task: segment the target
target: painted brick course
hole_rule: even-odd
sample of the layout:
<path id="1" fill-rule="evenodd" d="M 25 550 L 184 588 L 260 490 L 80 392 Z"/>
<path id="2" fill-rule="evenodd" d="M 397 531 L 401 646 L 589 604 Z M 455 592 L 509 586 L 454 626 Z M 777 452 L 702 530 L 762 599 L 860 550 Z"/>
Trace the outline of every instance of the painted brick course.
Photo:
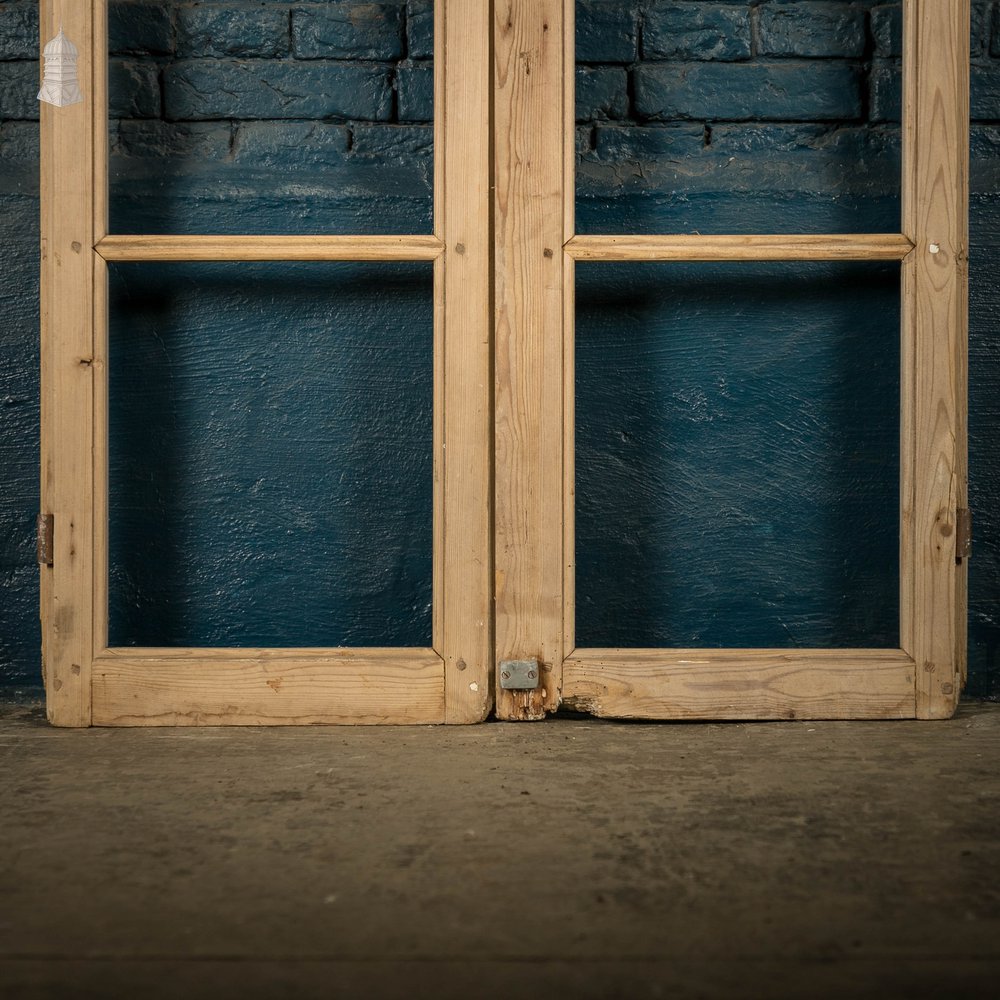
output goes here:
<path id="1" fill-rule="evenodd" d="M 401 64 L 397 71 L 398 117 L 401 122 L 430 122 L 433 118 L 434 72 L 431 63 L 418 61 Z"/>
<path id="2" fill-rule="evenodd" d="M 145 0 L 131 3 L 113 2 L 108 7 L 108 37 L 109 51 L 113 54 L 142 55 L 168 55 L 174 51 L 174 27 L 170 5 Z M 180 8 L 177 13 L 186 15 L 202 8 Z"/>
<path id="3" fill-rule="evenodd" d="M 403 53 L 402 25 L 405 8 L 397 4 L 364 4 L 333 3 L 315 6 L 301 6 L 291 9 L 291 22 L 294 53 L 297 58 L 356 59 L 388 61 L 400 59 Z"/>
<path id="4" fill-rule="evenodd" d="M 0 63 L 0 120 L 38 120 L 38 109 L 36 99 L 39 77 L 39 68 L 35 61 L 29 62 L 12 62 Z"/>
<path id="5" fill-rule="evenodd" d="M 33 59 L 38 56 L 38 14 L 37 3 L 32 0 L 17 0 L 0 5 L 0 60 Z"/>
<path id="6" fill-rule="evenodd" d="M 391 78 L 388 68 L 357 63 L 320 61 L 295 63 L 276 60 L 232 61 L 215 60 L 177 61 L 166 68 L 163 75 L 165 118 L 174 121 L 230 118 L 251 119 L 296 118 L 319 119 L 333 117 L 388 121 L 391 115 Z"/>
<path id="7" fill-rule="evenodd" d="M 628 76 L 623 68 L 612 66 L 597 67 L 581 66 L 576 70 L 576 115 L 578 121 L 602 120 L 606 119 L 619 120 L 629 118 L 629 104 L 627 90 Z"/>
<path id="8" fill-rule="evenodd" d="M 429 59 L 433 58 L 434 40 L 433 0 L 411 0 L 406 5 L 407 53 L 411 59 Z"/>
<path id="9" fill-rule="evenodd" d="M 181 7 L 176 10 L 176 54 L 182 58 L 225 56 L 272 58 L 287 56 L 290 51 L 288 11 L 275 7 L 249 7 L 238 4 L 222 4 Z"/>
<path id="10" fill-rule="evenodd" d="M 582 0 L 576 6 L 576 57 L 578 62 L 589 63 L 631 63 L 638 57 L 638 32 L 640 9 L 638 4 L 618 2 L 614 0 Z"/>
<path id="11" fill-rule="evenodd" d="M 647 10 L 643 34 L 643 58 L 651 60 L 669 58 L 729 61 L 747 59 L 751 56 L 751 8 L 744 6 L 708 4 L 678 4 L 671 2 L 659 2 Z"/>
<path id="12" fill-rule="evenodd" d="M 833 121 L 858 119 L 861 114 L 861 73 L 858 67 L 838 61 L 789 62 L 776 63 L 669 63 L 640 65 L 634 72 L 636 111 L 641 118 L 663 120 L 681 119 L 726 120 L 731 121 L 770 120 Z"/>
<path id="13" fill-rule="evenodd" d="M 761 55 L 772 56 L 826 57 L 860 58 L 864 53 L 866 43 L 865 12 L 863 8 L 843 3 L 823 3 L 793 0 L 789 2 L 768 3 L 758 8 L 758 50 Z"/>
<path id="14" fill-rule="evenodd" d="M 902 42 L 903 36 L 901 7 L 897 5 L 873 7 L 871 11 L 871 28 L 877 55 L 884 57 L 898 57 L 902 55 Z"/>
<path id="15" fill-rule="evenodd" d="M 873 122 L 900 122 L 902 110 L 901 89 L 901 68 L 898 62 L 876 60 L 873 65 L 870 80 L 869 100 L 870 104 L 870 117 Z"/>
<path id="16" fill-rule="evenodd" d="M 1000 120 L 1000 64 L 993 62 L 989 63 L 973 64 L 971 72 L 972 93 L 971 100 L 971 115 L 974 120 Z"/>

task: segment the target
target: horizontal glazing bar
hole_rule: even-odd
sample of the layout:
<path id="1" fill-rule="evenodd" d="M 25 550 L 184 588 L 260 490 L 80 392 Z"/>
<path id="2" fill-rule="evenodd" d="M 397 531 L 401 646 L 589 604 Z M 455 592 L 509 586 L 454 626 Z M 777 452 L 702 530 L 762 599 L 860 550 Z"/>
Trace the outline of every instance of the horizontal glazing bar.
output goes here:
<path id="1" fill-rule="evenodd" d="M 398 236 L 184 236 L 162 235 L 111 235 L 100 240 L 94 249 L 106 260 L 118 262 L 181 261 L 427 261 L 436 259 L 444 249 L 443 243 L 435 237 L 414 235 Z"/>
<path id="2" fill-rule="evenodd" d="M 712 648 L 577 648 L 567 658 L 567 664 L 600 666 L 619 665 L 638 668 L 651 667 L 666 669 L 705 666 L 725 666 L 737 669 L 747 669 L 763 665 L 769 666 L 788 665 L 804 667 L 825 667 L 862 666 L 866 664 L 893 664 L 912 667 L 914 660 L 902 649 L 866 648 L 787 649 L 781 648 Z"/>
<path id="3" fill-rule="evenodd" d="M 328 662 L 332 664 L 356 661 L 376 662 L 381 661 L 389 662 L 406 661 L 421 664 L 440 662 L 441 657 L 434 649 L 427 647 L 270 647 L 130 647 L 109 647 L 98 652 L 95 661 L 107 664 L 121 662 L 156 664 L 167 660 L 209 662 L 263 663 L 287 661 L 303 662 L 308 661 Z"/>
<path id="4" fill-rule="evenodd" d="M 901 234 L 811 235 L 711 235 L 685 234 L 681 235 L 617 236 L 574 236 L 565 246 L 566 251 L 573 259 L 585 261 L 777 261 L 832 260 L 882 261 L 902 260 L 913 250 L 913 243 Z"/>

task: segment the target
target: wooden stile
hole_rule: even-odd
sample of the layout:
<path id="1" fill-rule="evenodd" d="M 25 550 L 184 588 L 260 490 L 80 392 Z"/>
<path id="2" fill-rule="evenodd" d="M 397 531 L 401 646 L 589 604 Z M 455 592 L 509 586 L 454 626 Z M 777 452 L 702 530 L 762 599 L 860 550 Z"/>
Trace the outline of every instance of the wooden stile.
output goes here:
<path id="1" fill-rule="evenodd" d="M 530 692 L 495 689 L 499 719 L 538 719 L 558 707 L 561 682 L 563 623 L 562 493 L 563 487 L 563 245 L 565 241 L 564 143 L 573 141 L 565 132 L 566 33 L 573 29 L 564 0 L 497 0 L 494 11 L 495 289 L 495 460 L 496 660 L 538 660 L 541 685 Z"/>
<path id="2" fill-rule="evenodd" d="M 492 709 L 493 640 L 492 489 L 491 347 L 490 280 L 492 237 L 490 222 L 490 120 L 489 5 L 439 1 L 436 10 L 438 99 L 436 120 L 439 169 L 437 234 L 445 246 L 439 313 L 444 332 L 438 417 L 443 423 L 442 449 L 438 455 L 443 476 L 443 510 L 438 522 L 442 543 L 441 651 L 445 666 L 446 722 L 455 723 L 481 722 Z"/>
<path id="3" fill-rule="evenodd" d="M 93 581 L 94 508 L 93 447 L 95 373 L 104 363 L 95 353 L 95 230 L 95 190 L 104 183 L 95 178 L 95 148 L 94 95 L 104 91 L 94 84 L 103 67 L 93 56 L 94 12 L 92 4 L 58 0 L 43 0 L 40 10 L 40 46 L 63 30 L 79 49 L 78 75 L 85 101 L 60 109 L 41 103 L 41 405 L 42 435 L 41 512 L 53 515 L 53 565 L 41 567 L 42 652 L 48 719 L 57 726 L 87 726 L 91 720 L 91 679 L 94 594 Z"/>
<path id="4" fill-rule="evenodd" d="M 967 507 L 967 324 L 969 48 L 970 0 L 910 0 L 906 6 L 906 74 L 904 108 L 903 230 L 916 247 L 904 274 L 903 318 L 904 366 L 903 378 L 904 522 L 911 521 L 902 539 L 912 549 L 900 558 L 904 568 L 903 647 L 916 661 L 916 713 L 919 718 L 948 718 L 955 712 L 965 675 L 967 566 L 957 559 L 958 510 Z"/>

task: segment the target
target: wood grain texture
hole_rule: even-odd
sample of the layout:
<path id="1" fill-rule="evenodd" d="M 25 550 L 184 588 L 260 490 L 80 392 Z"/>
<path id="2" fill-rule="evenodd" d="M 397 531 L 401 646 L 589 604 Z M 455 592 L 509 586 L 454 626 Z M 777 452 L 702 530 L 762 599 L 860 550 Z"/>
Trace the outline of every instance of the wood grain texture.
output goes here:
<path id="1" fill-rule="evenodd" d="M 109 459 L 109 279 L 107 262 L 97 253 L 93 253 L 93 380 L 93 555 L 92 656 L 108 646 L 109 575 L 108 571 L 109 507 L 108 463 Z M 109 194 L 107 184 L 109 155 L 107 44 L 102 43 L 108 36 L 108 0 L 97 0 L 94 4 L 94 22 L 93 127 L 94 144 L 93 193 L 93 238 L 96 244 L 108 233 Z"/>
<path id="2" fill-rule="evenodd" d="M 564 705 L 609 718 L 764 720 L 769 719 L 892 719 L 914 717 L 914 662 L 900 650 L 856 650 L 580 649 L 564 661 Z"/>
<path id="3" fill-rule="evenodd" d="M 499 0 L 494 7 L 495 291 L 495 458 L 496 660 L 536 658 L 542 666 L 542 687 L 526 699 L 497 688 L 497 716 L 502 719 L 535 719 L 558 707 L 562 651 L 563 325 L 564 143 L 573 139 L 564 134 L 565 32 L 563 0 Z"/>
<path id="4" fill-rule="evenodd" d="M 197 649 L 145 650 L 106 650 L 94 660 L 94 726 L 297 725 L 309 724 L 437 724 L 444 721 L 443 665 L 440 657 L 431 649 L 354 649 L 332 650 Z"/>
<path id="5" fill-rule="evenodd" d="M 949 718 L 956 709 L 965 674 L 966 650 L 966 566 L 956 561 L 956 510 L 967 505 L 967 286 L 968 222 L 969 0 L 909 0 L 906 19 L 903 229 L 916 248 L 904 281 L 904 343 L 910 343 L 903 355 L 911 368 L 903 373 L 904 468 L 905 503 L 913 501 L 912 530 L 903 539 L 914 547 L 908 561 L 914 584 L 903 592 L 903 602 L 913 602 L 903 615 L 907 628 L 903 640 L 916 663 L 916 701 L 918 718 Z"/>
<path id="6" fill-rule="evenodd" d="M 563 655 L 567 655 L 576 647 L 576 582 L 577 568 L 576 547 L 577 531 L 576 448 L 577 444 L 576 417 L 576 295 L 576 261 L 568 253 L 564 257 L 564 334 L 563 339 L 564 371 L 563 458 L 563 533 L 562 546 L 563 568 Z"/>
<path id="7" fill-rule="evenodd" d="M 109 235 L 99 241 L 95 249 L 107 261 L 297 261 L 433 261 L 444 250 L 441 241 L 435 236 L 239 236 Z"/>
<path id="8" fill-rule="evenodd" d="M 576 645 L 576 303 L 576 262 L 571 253 L 563 252 L 563 534 L 562 540 L 563 588 L 563 656 L 567 655 Z M 576 122 L 575 78 L 576 70 L 576 0 L 564 0 L 564 36 L 565 42 L 563 95 L 565 136 L 575 136 Z M 564 192 L 564 240 L 567 245 L 572 242 L 575 232 L 576 189 L 576 142 L 564 142 L 563 184 Z"/>
<path id="9" fill-rule="evenodd" d="M 40 12 L 40 46 L 62 29 L 79 49 L 78 71 L 84 102 L 61 108 L 41 103 L 41 421 L 41 510 L 54 516 L 54 565 L 41 568 L 41 602 L 43 665 L 48 720 L 59 727 L 90 725 L 93 602 L 93 477 L 94 297 L 93 293 L 95 193 L 94 119 L 95 76 L 103 71 L 103 59 L 93 60 L 94 5 L 63 0 L 44 0 Z"/>
<path id="10" fill-rule="evenodd" d="M 437 305 L 444 336 L 439 373 L 442 383 L 436 418 L 443 424 L 443 439 L 435 460 L 443 486 L 441 582 L 442 612 L 440 649 L 445 662 L 446 722 L 469 723 L 482 721 L 493 707 L 492 544 L 491 296 L 490 287 L 492 236 L 490 221 L 490 12 L 488 4 L 472 4 L 457 0 L 438 0 L 435 10 L 438 178 L 436 231 L 446 246 L 435 280 L 442 282 L 443 300 Z"/>
<path id="11" fill-rule="evenodd" d="M 863 261 L 902 260 L 913 250 L 913 243 L 904 236 L 897 234 L 855 235 L 719 235 L 575 236 L 566 243 L 566 252 L 577 260 L 604 261 L 742 261 L 858 260 Z"/>

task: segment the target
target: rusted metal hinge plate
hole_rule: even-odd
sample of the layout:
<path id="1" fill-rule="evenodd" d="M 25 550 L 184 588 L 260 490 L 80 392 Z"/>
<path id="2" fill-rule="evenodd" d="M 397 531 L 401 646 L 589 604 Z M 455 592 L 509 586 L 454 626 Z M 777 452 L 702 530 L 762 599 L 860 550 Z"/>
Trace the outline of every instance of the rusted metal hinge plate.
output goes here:
<path id="1" fill-rule="evenodd" d="M 500 685 L 503 690 L 533 690 L 539 687 L 539 662 L 535 659 L 527 659 L 523 660 L 506 660 L 500 662 Z"/>
<path id="2" fill-rule="evenodd" d="M 971 556 L 972 548 L 972 514 L 969 508 L 958 508 L 956 514 L 956 560 L 959 562 Z"/>
<path id="3" fill-rule="evenodd" d="M 54 562 L 54 549 L 53 545 L 54 527 L 54 514 L 39 514 L 37 520 L 37 557 L 39 565 L 52 566 Z"/>

